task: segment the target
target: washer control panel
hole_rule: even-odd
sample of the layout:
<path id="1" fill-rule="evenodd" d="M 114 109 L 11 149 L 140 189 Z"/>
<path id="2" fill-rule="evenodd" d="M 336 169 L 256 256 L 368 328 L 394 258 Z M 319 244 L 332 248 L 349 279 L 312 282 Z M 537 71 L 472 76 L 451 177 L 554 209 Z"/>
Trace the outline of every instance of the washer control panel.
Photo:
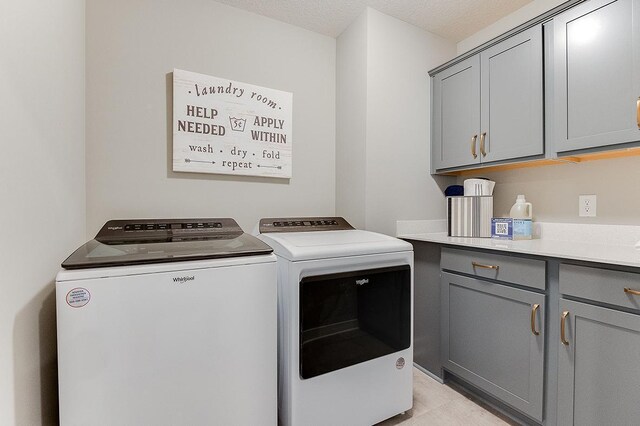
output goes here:
<path id="1" fill-rule="evenodd" d="M 115 244 L 126 242 L 138 242 L 169 241 L 176 237 L 197 236 L 207 238 L 213 238 L 222 235 L 239 235 L 244 232 L 233 219 L 227 218 L 212 219 L 206 218 L 196 219 L 166 219 L 112 220 L 107 222 L 95 237 L 100 243 Z"/>
<path id="2" fill-rule="evenodd" d="M 222 228 L 222 222 L 194 222 L 172 223 L 151 223 L 131 223 L 125 224 L 123 228 L 124 232 L 145 231 L 167 230 L 184 229 L 199 229 Z"/>
<path id="3" fill-rule="evenodd" d="M 305 218 L 269 218 L 261 219 L 259 225 L 259 233 L 290 232 L 324 231 L 339 230 L 349 230 L 354 229 L 343 217 L 307 217 Z"/>

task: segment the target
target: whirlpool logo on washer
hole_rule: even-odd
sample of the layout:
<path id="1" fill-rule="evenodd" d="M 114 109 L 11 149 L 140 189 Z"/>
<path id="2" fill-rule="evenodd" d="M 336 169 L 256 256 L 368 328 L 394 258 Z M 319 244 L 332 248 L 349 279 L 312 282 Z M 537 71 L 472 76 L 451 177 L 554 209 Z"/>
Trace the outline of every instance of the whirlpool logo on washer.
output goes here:
<path id="1" fill-rule="evenodd" d="M 195 276 L 186 276 L 182 277 L 174 277 L 173 280 L 174 283 L 183 284 L 190 282 L 195 280 Z"/>
<path id="2" fill-rule="evenodd" d="M 355 281 L 357 285 L 363 285 L 369 283 L 369 279 L 365 278 L 361 279 Z"/>

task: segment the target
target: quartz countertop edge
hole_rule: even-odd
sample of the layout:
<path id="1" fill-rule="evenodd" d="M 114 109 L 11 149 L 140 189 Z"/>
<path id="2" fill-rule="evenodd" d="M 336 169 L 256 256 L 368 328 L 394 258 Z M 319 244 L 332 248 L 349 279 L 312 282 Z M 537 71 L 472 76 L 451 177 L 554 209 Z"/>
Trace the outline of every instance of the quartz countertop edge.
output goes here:
<path id="1" fill-rule="evenodd" d="M 446 232 L 430 232 L 428 233 L 408 233 L 397 235 L 401 239 L 427 242 L 464 247 L 499 251 L 546 257 L 623 266 L 640 267 L 640 250 L 633 246 L 590 242 L 561 240 L 544 238 L 527 240 L 501 240 L 489 238 L 475 238 L 449 237 Z"/>

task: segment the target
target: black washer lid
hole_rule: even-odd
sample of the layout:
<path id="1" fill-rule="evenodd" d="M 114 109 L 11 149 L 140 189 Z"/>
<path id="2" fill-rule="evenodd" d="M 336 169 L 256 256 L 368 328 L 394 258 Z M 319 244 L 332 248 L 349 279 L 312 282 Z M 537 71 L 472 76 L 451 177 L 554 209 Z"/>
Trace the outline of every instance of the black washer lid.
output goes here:
<path id="1" fill-rule="evenodd" d="M 267 254 L 272 252 L 271 247 L 253 236 L 244 233 L 235 220 L 228 218 L 200 218 L 190 219 L 111 220 L 104 225 L 95 238 L 76 250 L 61 264 L 64 269 L 77 269 L 171 262 Z"/>

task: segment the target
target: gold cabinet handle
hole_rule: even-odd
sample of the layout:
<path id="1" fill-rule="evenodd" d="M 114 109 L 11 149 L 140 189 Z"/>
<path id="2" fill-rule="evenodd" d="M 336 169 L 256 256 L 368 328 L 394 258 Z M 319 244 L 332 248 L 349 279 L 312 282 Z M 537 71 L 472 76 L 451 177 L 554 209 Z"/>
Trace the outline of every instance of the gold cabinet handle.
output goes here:
<path id="1" fill-rule="evenodd" d="M 629 288 L 624 288 L 624 292 L 628 294 L 639 296 L 640 296 L 640 291 Z"/>
<path id="2" fill-rule="evenodd" d="M 485 142 L 486 132 L 483 132 L 480 137 L 480 151 L 482 155 L 482 157 L 486 157 L 485 144 Z"/>
<path id="3" fill-rule="evenodd" d="M 472 261 L 472 265 L 474 268 L 477 267 L 487 269 L 491 269 L 498 270 L 500 266 L 496 265 L 489 265 L 478 263 L 474 261 Z"/>
<path id="4" fill-rule="evenodd" d="M 476 142 L 478 134 L 477 136 L 477 134 L 473 136 L 471 140 L 471 153 L 474 159 L 478 158 L 477 157 L 476 150 Z"/>
<path id="5" fill-rule="evenodd" d="M 637 108 L 637 123 L 639 130 L 640 128 L 640 97 L 638 97 L 636 108 Z"/>
<path id="6" fill-rule="evenodd" d="M 536 314 L 540 306 L 539 304 L 535 304 L 532 306 L 531 315 L 531 329 L 532 333 L 536 336 L 540 335 L 540 332 L 536 330 L 535 323 L 536 318 Z"/>
<path id="7" fill-rule="evenodd" d="M 564 311 L 562 314 L 560 322 L 560 330 L 561 334 L 560 338 L 562 343 L 565 345 L 569 345 L 569 343 L 566 339 L 566 335 L 565 328 L 566 319 L 569 315 L 569 311 Z"/>

